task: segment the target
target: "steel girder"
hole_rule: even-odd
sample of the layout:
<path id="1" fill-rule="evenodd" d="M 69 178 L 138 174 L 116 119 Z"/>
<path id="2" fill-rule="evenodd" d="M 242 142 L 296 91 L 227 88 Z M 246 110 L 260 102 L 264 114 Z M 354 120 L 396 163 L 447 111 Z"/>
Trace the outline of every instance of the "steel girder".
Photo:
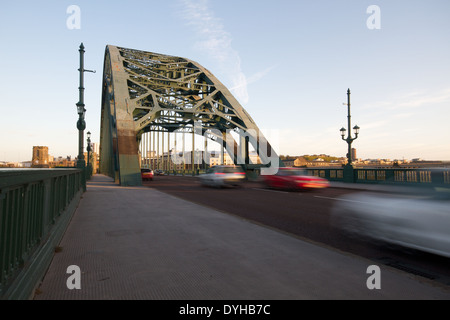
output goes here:
<path id="1" fill-rule="evenodd" d="M 265 168 L 270 167 L 277 169 L 281 162 L 275 152 L 250 116 L 222 83 L 204 67 L 194 61 L 184 58 L 108 45 L 105 51 L 102 102 L 100 150 L 100 171 L 112 177 L 122 185 L 141 185 L 139 162 L 139 142 L 143 133 L 152 131 L 175 132 L 192 132 L 206 136 L 224 146 L 234 162 L 248 168 L 248 143 L 252 144 Z M 240 144 L 236 143 L 230 132 L 236 132 L 240 137 Z"/>

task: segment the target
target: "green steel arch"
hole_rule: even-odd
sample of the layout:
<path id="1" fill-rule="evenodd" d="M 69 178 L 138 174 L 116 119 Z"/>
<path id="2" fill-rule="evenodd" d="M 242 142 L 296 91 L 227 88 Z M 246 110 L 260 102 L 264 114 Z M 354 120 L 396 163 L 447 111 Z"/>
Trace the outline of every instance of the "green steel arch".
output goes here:
<path id="1" fill-rule="evenodd" d="M 205 68 L 193 61 L 185 58 L 107 45 L 105 52 L 102 96 L 100 146 L 100 172 L 113 178 L 122 185 L 141 185 L 139 158 L 139 143 L 143 133 L 153 131 L 171 132 L 180 131 L 201 134 L 223 145 L 235 163 L 250 167 L 248 159 L 249 142 L 257 152 L 264 167 L 278 169 L 281 163 L 277 155 L 253 120 L 225 86 Z M 235 141 L 230 132 L 237 133 L 240 141 Z"/>

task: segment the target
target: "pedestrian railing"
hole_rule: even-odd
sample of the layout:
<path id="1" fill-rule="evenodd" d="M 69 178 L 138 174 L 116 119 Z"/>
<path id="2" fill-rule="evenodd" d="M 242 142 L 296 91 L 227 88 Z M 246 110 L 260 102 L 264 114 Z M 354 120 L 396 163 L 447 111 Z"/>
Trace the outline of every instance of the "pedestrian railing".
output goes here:
<path id="1" fill-rule="evenodd" d="M 427 184 L 431 186 L 445 186 L 450 187 L 450 168 L 419 168 L 415 169 L 409 168 L 353 168 L 352 181 L 346 181 L 344 178 L 344 168 L 306 168 L 310 175 L 326 178 L 331 181 L 336 181 L 362 183 L 395 184 L 426 186 Z"/>
<path id="2" fill-rule="evenodd" d="M 66 228 L 84 190 L 83 181 L 84 171 L 77 169 L 5 169 L 0 171 L 0 299 L 28 299 L 41 280 L 52 259 L 55 248 L 58 244 Z"/>

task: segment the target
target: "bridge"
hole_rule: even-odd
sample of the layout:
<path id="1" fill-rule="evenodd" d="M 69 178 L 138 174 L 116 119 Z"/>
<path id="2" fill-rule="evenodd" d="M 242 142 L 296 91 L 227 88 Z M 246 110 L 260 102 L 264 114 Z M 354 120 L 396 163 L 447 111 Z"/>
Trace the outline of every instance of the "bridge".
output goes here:
<path id="1" fill-rule="evenodd" d="M 241 165 L 246 169 L 261 168 L 270 172 L 267 167 L 273 167 L 275 171 L 282 164 L 272 147 L 251 117 L 222 83 L 210 72 L 195 61 L 184 58 L 108 45 L 106 49 L 104 64 L 101 123 L 100 154 L 100 172 L 113 178 L 122 185 L 141 185 L 140 171 L 141 159 L 146 159 L 148 151 L 153 150 L 163 151 L 155 157 L 164 161 L 164 135 L 167 135 L 167 161 L 171 150 L 169 135 L 183 135 L 183 145 L 187 134 L 192 134 L 192 150 L 196 149 L 194 135 L 199 135 L 205 138 L 205 146 L 208 139 L 217 143 L 222 147 L 222 156 L 226 150 L 235 164 Z M 171 158 L 173 162 L 193 165 L 196 161 L 192 151 L 190 159 L 186 159 L 184 154 L 172 153 Z M 261 164 L 251 164 L 249 158 L 249 149 L 251 145 L 258 154 Z"/>
<path id="2" fill-rule="evenodd" d="M 252 216 L 237 220 L 224 214 L 228 209 L 213 209 L 214 202 L 205 203 L 206 207 L 179 200 L 179 194 L 189 195 L 188 200 L 194 196 L 192 181 L 180 174 L 189 169 L 195 175 L 194 136 L 204 137 L 206 154 L 208 140 L 220 145 L 223 160 L 225 152 L 252 177 L 254 171 L 269 173 L 283 165 L 272 146 L 249 115 L 223 84 L 201 65 L 189 59 L 107 45 L 105 52 L 101 114 L 100 175 L 91 177 L 81 168 L 25 170 L 2 170 L 0 174 L 0 299 L 48 299 L 83 298 L 82 291 L 67 291 L 66 282 L 68 275 L 65 269 L 54 269 L 80 264 L 92 259 L 98 262 L 108 256 L 108 263 L 120 265 L 112 273 L 133 270 L 137 275 L 148 262 L 146 247 L 161 264 L 153 265 L 150 280 L 144 273 L 132 279 L 141 284 L 139 294 L 130 291 L 124 296 L 105 291 L 103 298 L 143 297 L 153 299 L 194 299 L 217 298 L 240 299 L 377 298 L 449 298 L 449 292 L 387 269 L 382 270 L 395 286 L 380 293 L 369 292 L 364 284 L 367 274 L 354 278 L 355 266 L 363 268 L 368 263 L 275 231 L 290 223 L 282 221 L 270 230 L 261 226 L 266 221 L 249 222 L 256 216 L 255 208 L 249 209 Z M 367 188 L 372 184 L 389 191 L 392 186 L 439 186 L 447 188 L 450 184 L 449 170 L 419 169 L 376 169 L 360 168 L 351 170 L 350 180 L 352 189 Z M 165 185 L 156 190 L 141 181 L 140 168 L 144 166 L 172 168 L 175 185 L 185 185 L 176 198 L 164 195 Z M 348 295 L 342 295 L 337 288 L 320 290 L 312 297 L 310 291 L 327 284 L 314 279 L 303 279 L 293 270 L 320 270 L 325 281 L 336 283 L 336 275 L 333 271 L 334 262 L 348 271 L 339 275 Z M 329 179 L 336 188 L 349 181 L 348 168 L 308 168 L 311 174 Z M 265 190 L 254 189 L 240 193 L 265 208 L 271 207 Z M 109 274 L 100 274 L 89 281 L 89 297 L 94 299 L 98 284 L 111 278 Z M 41 282 L 48 273 L 59 284 L 54 296 L 49 295 L 52 282 Z M 173 275 L 186 286 L 170 283 L 170 275 L 156 272 L 172 267 Z M 184 146 L 185 136 L 192 136 L 192 152 L 187 159 Z M 159 286 L 159 294 L 144 293 L 147 281 Z M 220 194 L 211 199 L 225 199 L 229 209 L 238 197 L 234 194 L 227 198 Z M 269 267 L 258 265 L 262 261 L 269 261 L 280 268 L 282 276 Z M 252 147 L 257 153 L 261 163 L 251 163 L 249 155 Z M 294 198 L 283 196 L 276 201 L 282 207 Z M 219 247 L 230 240 L 230 230 L 234 230 L 232 234 L 234 246 Z M 299 248 L 316 258 L 312 261 L 298 252 Z M 187 247 L 193 255 L 183 255 L 178 247 Z M 286 250 L 296 259 L 273 253 Z M 232 272 L 236 277 L 232 287 L 229 278 L 223 276 Z M 74 252 L 82 252 L 87 260 L 77 260 Z M 232 259 L 236 256 L 246 257 L 244 265 Z M 45 294 L 35 295 L 41 283 Z M 49 269 L 52 259 L 61 265 Z M 185 270 L 194 277 L 189 279 L 182 277 Z M 202 278 L 205 272 L 219 279 Z M 138 251 L 136 260 L 131 259 L 132 250 Z M 74 227 L 63 242 L 68 226 Z M 262 268 L 263 272 L 255 276 L 255 268 Z M 197 194 L 204 197 L 205 191 L 196 189 Z M 169 253 L 163 243 L 176 250 Z M 197 291 L 197 280 L 201 278 L 201 289 Z M 144 249 L 132 246 L 144 242 Z M 209 261 L 210 265 L 196 264 L 200 261 Z M 321 229 L 317 232 L 323 236 L 328 232 Z M 246 208 L 245 202 L 240 202 L 239 208 Z M 326 195 L 321 199 L 331 199 L 333 195 Z M 102 270 L 110 267 L 97 265 Z M 183 152 L 177 152 L 181 143 Z M 310 220 L 301 222 L 308 226 Z M 290 228 L 285 233 L 295 233 Z M 86 263 L 82 268 L 92 268 Z M 149 204 L 142 199 L 151 199 Z M 235 261 L 229 264 L 222 261 Z"/>

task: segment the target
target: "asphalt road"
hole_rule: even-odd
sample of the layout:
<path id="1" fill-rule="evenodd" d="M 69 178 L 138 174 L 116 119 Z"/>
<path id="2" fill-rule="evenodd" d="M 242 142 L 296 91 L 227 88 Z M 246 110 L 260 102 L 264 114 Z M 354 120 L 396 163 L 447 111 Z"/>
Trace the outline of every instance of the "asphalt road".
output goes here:
<path id="1" fill-rule="evenodd" d="M 155 176 L 153 181 L 144 182 L 145 186 L 151 187 L 186 200 L 210 207 L 228 214 L 231 214 L 311 242 L 367 258 L 379 264 L 385 264 L 450 287 L 450 259 L 430 254 L 357 238 L 350 238 L 330 223 L 330 211 L 341 195 L 360 191 L 342 188 L 330 188 L 319 190 L 295 192 L 267 189 L 259 182 L 246 182 L 242 188 L 231 188 L 219 189 L 201 186 L 197 178 L 190 176 Z"/>

